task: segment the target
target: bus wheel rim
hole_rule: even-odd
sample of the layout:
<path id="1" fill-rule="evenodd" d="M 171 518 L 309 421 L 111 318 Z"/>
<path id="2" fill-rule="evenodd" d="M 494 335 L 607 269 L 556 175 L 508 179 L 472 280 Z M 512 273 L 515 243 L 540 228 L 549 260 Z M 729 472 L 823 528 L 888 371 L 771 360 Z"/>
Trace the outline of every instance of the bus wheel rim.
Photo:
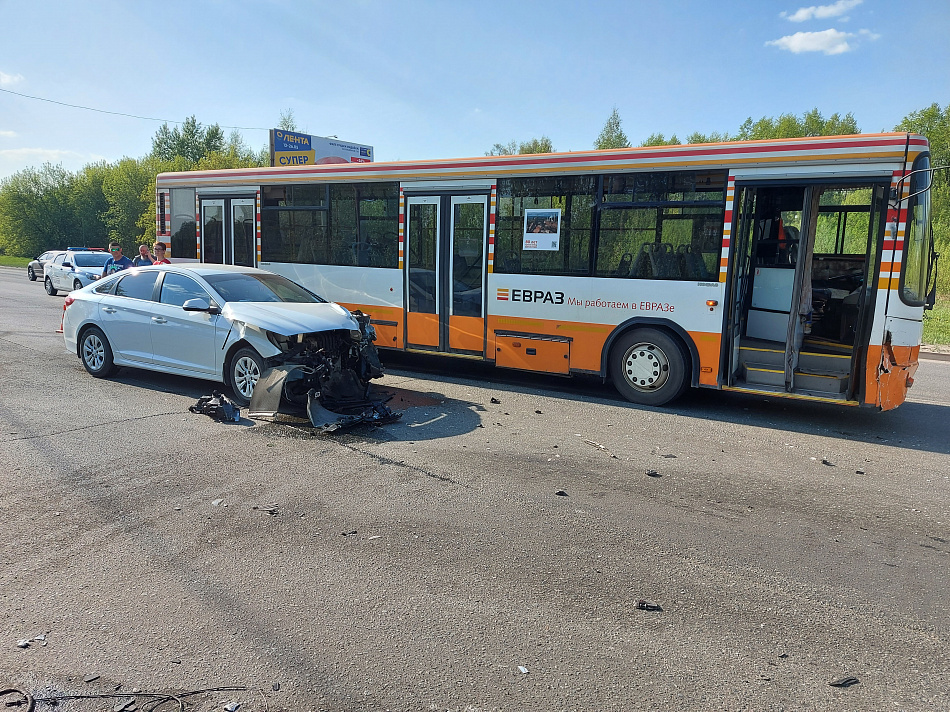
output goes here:
<path id="1" fill-rule="evenodd" d="M 626 351 L 623 365 L 624 375 L 628 383 L 634 388 L 641 391 L 655 391 L 662 387 L 669 380 L 670 368 L 669 359 L 663 350 L 651 343 L 638 343 Z"/>

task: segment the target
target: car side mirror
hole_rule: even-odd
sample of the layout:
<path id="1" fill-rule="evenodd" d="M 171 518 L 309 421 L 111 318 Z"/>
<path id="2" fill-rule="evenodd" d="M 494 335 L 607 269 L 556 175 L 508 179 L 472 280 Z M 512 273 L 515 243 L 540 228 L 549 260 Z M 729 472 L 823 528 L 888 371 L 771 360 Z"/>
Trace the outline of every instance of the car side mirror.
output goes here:
<path id="1" fill-rule="evenodd" d="M 206 312 L 213 315 L 220 313 L 220 309 L 216 304 L 210 303 L 207 299 L 196 298 L 185 301 L 182 306 L 183 310 L 191 312 Z"/>
<path id="2" fill-rule="evenodd" d="M 66 268 L 72 269 L 72 263 L 68 262 L 63 262 L 62 265 L 65 269 Z"/>

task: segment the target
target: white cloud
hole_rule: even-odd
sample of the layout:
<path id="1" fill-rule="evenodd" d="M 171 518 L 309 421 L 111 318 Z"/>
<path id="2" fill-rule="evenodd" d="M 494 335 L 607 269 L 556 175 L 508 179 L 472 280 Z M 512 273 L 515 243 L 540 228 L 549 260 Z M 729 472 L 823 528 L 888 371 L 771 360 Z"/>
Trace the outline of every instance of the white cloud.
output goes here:
<path id="1" fill-rule="evenodd" d="M 831 29 L 819 32 L 800 32 L 772 41 L 766 42 L 766 46 L 771 45 L 797 54 L 805 52 L 822 52 L 827 55 L 835 55 L 854 50 L 854 46 L 848 41 L 856 36 L 851 33 L 846 33 Z"/>
<path id="2" fill-rule="evenodd" d="M 0 138 L 13 138 L 17 136 L 16 132 L 8 130 L 0 130 Z"/>
<path id="3" fill-rule="evenodd" d="M 840 17 L 855 7 L 861 4 L 864 0 L 840 0 L 830 5 L 825 5 L 804 7 L 800 8 L 791 15 L 785 12 L 780 13 L 780 16 L 793 22 L 802 22 L 813 19 L 825 19 L 835 17 Z"/>
<path id="4" fill-rule="evenodd" d="M 23 76 L 19 74 L 11 75 L 0 71 L 0 87 L 10 86 L 24 80 Z"/>
<path id="5" fill-rule="evenodd" d="M 55 163 L 59 163 L 66 160 L 74 160 L 83 156 L 74 151 L 54 149 L 34 148 L 0 149 L 0 159 L 19 162 L 28 165 L 39 165 L 46 162 Z"/>

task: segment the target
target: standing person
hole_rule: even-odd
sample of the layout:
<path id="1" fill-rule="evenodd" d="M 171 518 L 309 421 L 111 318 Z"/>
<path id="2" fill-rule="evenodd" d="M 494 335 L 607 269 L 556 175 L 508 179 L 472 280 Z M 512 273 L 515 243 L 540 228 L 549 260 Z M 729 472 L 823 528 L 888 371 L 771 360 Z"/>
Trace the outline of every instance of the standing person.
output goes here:
<path id="1" fill-rule="evenodd" d="M 154 265 L 154 256 L 149 251 L 146 245 L 140 245 L 139 249 L 139 253 L 133 260 L 133 266 L 138 267 L 144 267 Z"/>
<path id="2" fill-rule="evenodd" d="M 165 257 L 167 249 L 167 245 L 163 242 L 155 242 L 153 246 L 154 253 L 152 264 L 156 265 L 163 264 L 171 264 L 169 260 Z"/>
<path id="3" fill-rule="evenodd" d="M 122 247 L 118 242 L 114 241 L 109 243 L 109 250 L 112 256 L 106 262 L 103 269 L 101 277 L 105 277 L 116 272 L 132 267 L 134 262 L 122 254 Z"/>

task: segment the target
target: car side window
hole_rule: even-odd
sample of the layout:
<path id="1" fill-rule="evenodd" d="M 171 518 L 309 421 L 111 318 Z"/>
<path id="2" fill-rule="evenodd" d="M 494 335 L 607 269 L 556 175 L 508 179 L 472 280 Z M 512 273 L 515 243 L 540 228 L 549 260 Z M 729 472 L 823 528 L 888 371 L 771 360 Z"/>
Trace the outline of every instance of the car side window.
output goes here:
<path id="1" fill-rule="evenodd" d="M 159 272 L 157 271 L 143 271 L 141 272 L 128 274 L 120 279 L 116 285 L 114 295 L 135 299 L 146 300 L 151 300 L 153 294 L 155 282 Z"/>
<path id="2" fill-rule="evenodd" d="M 105 283 L 99 285 L 95 287 L 93 291 L 99 294 L 112 294 L 117 280 L 112 280 Z"/>
<path id="3" fill-rule="evenodd" d="M 212 301 L 208 293 L 194 279 L 172 272 L 166 272 L 162 283 L 160 301 L 161 303 L 176 306 L 181 306 L 190 299 L 204 299 L 210 303 Z"/>
<path id="4" fill-rule="evenodd" d="M 55 257 L 53 261 L 54 266 L 55 265 L 60 265 L 64 262 L 66 255 L 64 254 L 60 254 Z"/>

